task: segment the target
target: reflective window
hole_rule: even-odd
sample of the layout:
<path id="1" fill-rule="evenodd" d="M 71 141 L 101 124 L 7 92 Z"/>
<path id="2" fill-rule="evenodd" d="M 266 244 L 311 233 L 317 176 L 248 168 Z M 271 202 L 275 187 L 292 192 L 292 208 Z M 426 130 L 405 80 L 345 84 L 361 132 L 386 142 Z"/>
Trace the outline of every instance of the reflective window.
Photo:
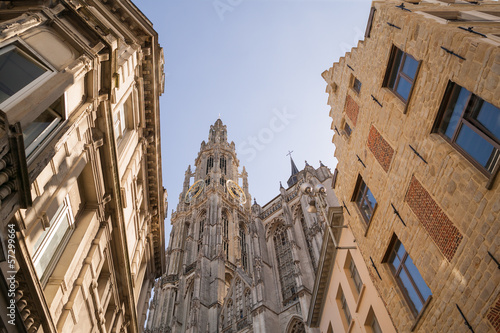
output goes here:
<path id="1" fill-rule="evenodd" d="M 11 45 L 0 49 L 0 104 L 24 88 L 33 83 L 37 79 L 47 72 L 49 72 L 49 69 L 22 50 L 14 45 Z"/>
<path id="2" fill-rule="evenodd" d="M 433 294 L 424 280 L 400 241 L 396 239 L 390 251 L 388 262 L 397 282 L 410 306 L 414 315 L 417 316 L 420 312 L 428 298 Z"/>
<path id="3" fill-rule="evenodd" d="M 476 96 L 464 88 L 454 83 L 450 83 L 444 98 L 438 123 L 437 131 L 448 141 L 453 145 L 482 171 L 487 175 L 491 175 L 497 172 L 500 158 L 500 109 Z"/>
<path id="4" fill-rule="evenodd" d="M 369 224 L 374 212 L 376 204 L 377 203 L 375 198 L 370 190 L 361 178 L 358 181 L 355 199 L 355 201 L 366 223 Z"/>
<path id="5" fill-rule="evenodd" d="M 409 98 L 410 92 L 415 79 L 419 63 L 410 55 L 394 47 L 391 56 L 387 70 L 385 82 L 384 86 L 389 88 L 406 103 Z"/>
<path id="6" fill-rule="evenodd" d="M 36 271 L 42 283 L 45 283 L 56 264 L 69 239 L 74 228 L 74 219 L 69 201 L 69 197 L 67 195 L 50 221 L 50 227 L 46 229 L 36 242 L 34 246 L 34 252 L 33 260 Z"/>
<path id="7" fill-rule="evenodd" d="M 41 145 L 44 141 L 53 131 L 62 120 L 61 116 L 64 111 L 64 99 L 62 96 L 46 110 L 39 115 L 35 120 L 23 128 L 23 137 L 26 155 L 27 156 L 33 153 L 36 148 Z"/>

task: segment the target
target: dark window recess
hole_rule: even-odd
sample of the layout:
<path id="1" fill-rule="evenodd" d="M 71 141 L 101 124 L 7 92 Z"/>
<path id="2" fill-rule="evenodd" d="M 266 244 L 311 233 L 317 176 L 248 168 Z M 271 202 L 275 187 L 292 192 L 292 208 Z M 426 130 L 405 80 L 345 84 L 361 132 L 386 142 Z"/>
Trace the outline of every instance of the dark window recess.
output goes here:
<path id="1" fill-rule="evenodd" d="M 347 322 L 347 326 L 349 326 L 351 324 L 352 318 L 349 307 L 348 307 L 346 299 L 342 289 L 340 291 L 340 300 L 342 309 L 344 313 L 345 318 Z"/>
<path id="2" fill-rule="evenodd" d="M 225 157 L 221 157 L 220 160 L 220 168 L 221 172 L 225 175 L 227 174 L 227 170 L 226 163 L 227 165 L 226 159 Z"/>
<path id="3" fill-rule="evenodd" d="M 354 77 L 353 80 L 353 82 L 352 87 L 355 92 L 359 94 L 359 93 L 361 89 L 361 83 L 358 79 Z"/>
<path id="4" fill-rule="evenodd" d="M 500 109 L 473 94 L 466 89 L 450 81 L 442 103 L 440 115 L 437 120 L 436 130 L 440 134 L 486 175 L 489 177 L 493 176 L 498 172 L 500 155 Z"/>
<path id="5" fill-rule="evenodd" d="M 338 175 L 338 170 L 339 169 L 335 168 L 334 173 L 332 179 L 332 189 L 335 189 L 337 179 Z"/>
<path id="6" fill-rule="evenodd" d="M 363 218 L 367 224 L 369 224 L 374 212 L 377 203 L 375 198 L 370 190 L 361 177 L 359 177 L 355 192 L 353 197 L 360 211 Z"/>
<path id="7" fill-rule="evenodd" d="M 363 285 L 363 283 L 357 269 L 353 259 L 351 257 L 350 265 L 349 263 L 349 268 L 350 274 L 355 286 L 357 293 L 359 294 Z"/>
<path id="8" fill-rule="evenodd" d="M 406 103 L 409 99 L 419 66 L 419 62 L 410 55 L 393 46 L 386 74 L 383 86 L 384 86 L 390 89 L 400 98 Z"/>
<path id="9" fill-rule="evenodd" d="M 54 102 L 50 107 L 43 112 L 31 123 L 26 126 L 23 130 L 23 137 L 26 155 L 27 157 L 34 152 L 36 148 L 42 144 L 62 121 L 62 114 L 64 114 L 64 98 L 61 97 Z"/>
<path id="10" fill-rule="evenodd" d="M 206 173 L 207 175 L 213 167 L 214 163 L 214 161 L 213 156 L 209 156 L 207 160 L 207 164 Z"/>
<path id="11" fill-rule="evenodd" d="M 420 312 L 423 308 L 426 302 L 432 293 L 414 264 L 411 258 L 406 251 L 402 243 L 395 237 L 389 250 L 388 258 L 387 262 L 403 294 L 411 309 L 414 316 L 417 317 Z"/>
<path id="12" fill-rule="evenodd" d="M 350 136 L 352 132 L 352 129 L 351 128 L 347 122 L 345 122 L 344 125 L 343 129 L 347 137 L 351 137 Z"/>

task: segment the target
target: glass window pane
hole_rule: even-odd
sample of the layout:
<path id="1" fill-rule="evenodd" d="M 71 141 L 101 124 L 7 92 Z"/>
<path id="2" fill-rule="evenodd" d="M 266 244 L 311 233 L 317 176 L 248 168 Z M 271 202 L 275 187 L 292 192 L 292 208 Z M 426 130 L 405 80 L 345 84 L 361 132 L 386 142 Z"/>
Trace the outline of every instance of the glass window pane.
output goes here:
<path id="1" fill-rule="evenodd" d="M 0 55 L 0 103 L 16 93 L 32 82 L 46 72 L 47 68 L 36 62 L 17 48 L 15 48 Z"/>
<path id="2" fill-rule="evenodd" d="M 489 169 L 490 159 L 496 153 L 496 149 L 487 141 L 482 137 L 470 128 L 464 124 L 461 128 L 457 138 L 456 143 L 461 147 L 473 158 L 483 166 Z"/>
<path id="3" fill-rule="evenodd" d="M 477 120 L 489 131 L 498 139 L 500 139 L 500 109 L 487 102 L 482 101 L 480 108 L 476 117 Z"/>
<path id="4" fill-rule="evenodd" d="M 367 189 L 366 198 L 367 202 L 371 208 L 372 212 L 374 208 L 376 203 L 376 200 L 373 195 L 369 188 Z"/>
<path id="5" fill-rule="evenodd" d="M 404 54 L 398 49 L 397 49 L 395 57 L 390 69 L 391 71 L 391 75 L 388 82 L 388 87 L 394 89 L 395 82 L 398 74 L 402 56 Z"/>
<path id="6" fill-rule="evenodd" d="M 39 257 L 38 261 L 35 266 L 37 272 L 40 278 L 42 277 L 43 273 L 49 264 L 63 238 L 69 228 L 69 223 L 67 214 L 64 214 L 53 232 L 50 236 L 49 235 L 50 239 L 44 247 L 43 252 Z"/>
<path id="7" fill-rule="evenodd" d="M 407 257 L 405 261 L 405 265 L 407 268 L 408 272 L 413 280 L 419 291 L 423 299 L 426 300 L 432 293 L 428 286 L 427 285 L 416 267 L 413 263 L 412 259 L 408 256 Z"/>
<path id="8" fill-rule="evenodd" d="M 393 250 L 389 259 L 389 263 L 391 264 L 393 269 L 394 269 L 394 272 L 398 269 L 401 262 L 397 255 L 396 256 L 396 252 Z"/>
<path id="9" fill-rule="evenodd" d="M 397 88 L 396 89 L 397 93 L 406 101 L 408 98 L 412 85 L 412 83 L 410 82 L 405 78 L 401 76 L 400 77 Z"/>
<path id="10" fill-rule="evenodd" d="M 451 95 L 450 100 L 448 107 L 445 112 L 440 128 L 440 132 L 449 138 L 452 139 L 455 131 L 458 125 L 462 113 L 465 108 L 470 95 L 470 92 L 463 88 L 459 87 L 461 89 L 454 89 Z"/>
<path id="11" fill-rule="evenodd" d="M 356 202 L 361 205 L 362 201 L 363 194 L 365 190 L 366 186 L 366 185 L 362 180 L 361 182 L 356 199 Z"/>
<path id="12" fill-rule="evenodd" d="M 418 62 L 410 56 L 408 54 L 405 59 L 405 62 L 403 66 L 402 72 L 404 73 L 413 80 L 414 80 L 415 76 L 418 66 Z"/>
<path id="13" fill-rule="evenodd" d="M 373 332 L 374 333 L 382 333 L 382 331 L 377 319 L 375 315 L 373 315 L 373 318 L 371 324 L 371 328 Z"/>
<path id="14" fill-rule="evenodd" d="M 23 130 L 23 134 L 24 144 L 27 149 L 35 140 L 41 136 L 46 137 L 55 127 L 60 121 L 61 117 L 56 113 L 50 109 L 47 109 L 36 118 L 33 122 L 26 126 Z M 44 139 L 41 137 L 37 145 Z M 30 147 L 30 153 L 36 146 L 34 147 Z M 46 133 L 44 131 L 47 129 Z"/>
<path id="15" fill-rule="evenodd" d="M 417 311 L 417 314 L 422 309 L 423 305 L 423 304 L 420 300 L 420 299 L 409 278 L 404 269 L 402 269 L 400 273 L 399 278 L 401 282 L 403 287 L 405 290 L 407 295 L 415 307 Z"/>

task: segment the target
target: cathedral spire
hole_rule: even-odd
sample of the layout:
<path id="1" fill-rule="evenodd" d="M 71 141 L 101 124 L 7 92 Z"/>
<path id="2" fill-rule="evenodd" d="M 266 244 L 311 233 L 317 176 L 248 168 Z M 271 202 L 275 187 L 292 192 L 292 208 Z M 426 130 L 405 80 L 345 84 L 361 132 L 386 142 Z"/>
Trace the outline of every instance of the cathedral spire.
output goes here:
<path id="1" fill-rule="evenodd" d="M 291 168 L 291 175 L 287 182 L 287 183 L 289 187 L 293 185 L 297 182 L 297 175 L 299 172 L 299 171 L 294 162 L 291 156 L 291 153 L 294 151 L 289 151 L 287 155 L 288 156 L 290 156 Z"/>

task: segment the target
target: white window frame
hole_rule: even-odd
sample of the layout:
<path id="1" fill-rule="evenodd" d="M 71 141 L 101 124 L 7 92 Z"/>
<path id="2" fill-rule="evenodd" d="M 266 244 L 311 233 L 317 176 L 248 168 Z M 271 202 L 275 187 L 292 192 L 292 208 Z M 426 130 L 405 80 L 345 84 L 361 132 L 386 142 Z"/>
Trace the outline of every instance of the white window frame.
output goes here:
<path id="1" fill-rule="evenodd" d="M 128 92 L 124 94 L 120 101 L 115 107 L 112 111 L 113 128 L 114 134 L 114 138 L 116 142 L 120 152 L 121 152 L 122 148 L 128 140 L 128 133 L 136 129 L 137 116 L 136 113 L 138 108 L 136 104 L 137 96 L 136 89 L 133 87 L 131 87 Z M 125 105 L 128 104 L 129 110 L 125 111 Z"/>
<path id="2" fill-rule="evenodd" d="M 75 222 L 68 195 L 67 194 L 63 201 L 50 221 L 50 226 L 40 237 L 34 245 L 33 264 L 38 275 L 41 283 L 45 285 L 53 271 L 67 244 L 75 228 Z M 56 245 L 50 243 L 54 237 L 57 230 L 63 222 L 66 216 L 68 227 L 60 242 Z M 45 268 L 40 271 L 38 265 L 41 259 L 51 245 L 55 245 L 56 247 L 49 262 Z"/>
<path id="3" fill-rule="evenodd" d="M 7 111 L 24 98 L 24 95 L 41 86 L 51 77 L 57 74 L 57 70 L 53 67 L 42 57 L 34 50 L 30 47 L 20 38 L 16 37 L 4 43 L 0 43 L 0 55 L 12 50 L 17 49 L 27 57 L 34 62 L 45 67 L 47 71 L 20 90 L 8 98 L 0 104 L 0 109 Z"/>

